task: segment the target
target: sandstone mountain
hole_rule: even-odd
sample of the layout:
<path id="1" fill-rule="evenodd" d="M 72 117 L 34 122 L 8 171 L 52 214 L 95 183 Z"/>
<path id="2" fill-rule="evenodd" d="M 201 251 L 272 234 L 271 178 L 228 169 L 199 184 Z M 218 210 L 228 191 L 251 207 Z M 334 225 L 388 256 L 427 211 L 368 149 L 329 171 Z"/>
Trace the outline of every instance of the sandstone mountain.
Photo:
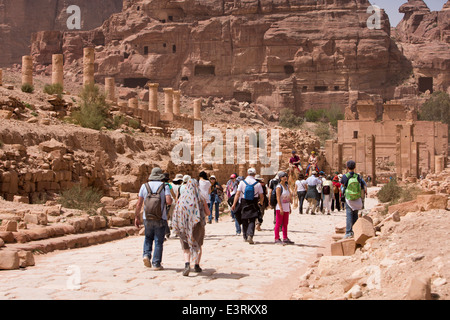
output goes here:
<path id="1" fill-rule="evenodd" d="M 399 8 L 400 12 L 405 14 L 403 19 L 396 28 L 393 34 L 396 39 L 403 53 L 411 63 L 413 71 L 411 86 L 406 83 L 398 92 L 421 93 L 428 91 L 432 92 L 438 90 L 450 92 L 450 75 L 449 71 L 450 63 L 450 0 L 446 3 L 441 11 L 432 13 L 423 0 L 410 0 Z"/>
<path id="2" fill-rule="evenodd" d="M 23 55 L 29 54 L 30 38 L 32 33 L 40 31 L 49 30 L 59 31 L 63 32 L 68 30 L 67 21 L 71 17 L 71 12 L 67 13 L 67 8 L 72 5 L 78 6 L 81 10 L 81 30 L 89 30 L 98 27 L 114 12 L 119 12 L 122 8 L 122 0 L 112 0 L 104 1 L 96 0 L 92 1 L 82 0 L 61 1 L 49 0 L 35 0 L 31 1 L 21 0 L 0 0 L 0 46 L 2 50 L 0 57 L 0 67 L 8 66 L 13 63 L 19 63 Z"/>
<path id="3" fill-rule="evenodd" d="M 117 82 L 131 87 L 144 86 L 147 81 L 157 82 L 162 87 L 180 88 L 184 94 L 190 96 L 215 96 L 265 104 L 275 111 L 287 107 L 302 112 L 309 108 L 328 108 L 334 103 L 343 109 L 359 96 L 358 92 L 381 94 L 387 99 L 393 98 L 395 88 L 412 73 L 410 63 L 402 54 L 391 37 L 391 28 L 384 10 L 380 14 L 380 28 L 373 29 L 370 23 L 373 12 L 368 11 L 370 4 L 368 0 L 310 1 L 301 0 L 291 1 L 256 0 L 238 1 L 217 0 L 211 1 L 188 0 L 182 1 L 153 0 L 149 1 L 125 1 L 122 12 L 111 16 L 101 27 L 87 32 L 66 32 L 54 35 L 42 33 L 35 36 L 32 51 L 37 62 L 49 63 L 48 53 L 41 50 L 49 43 L 55 44 L 55 50 L 63 52 L 72 75 L 82 68 L 79 60 L 83 54 L 79 45 L 96 46 L 97 80 L 101 81 L 108 76 L 114 76 Z"/>

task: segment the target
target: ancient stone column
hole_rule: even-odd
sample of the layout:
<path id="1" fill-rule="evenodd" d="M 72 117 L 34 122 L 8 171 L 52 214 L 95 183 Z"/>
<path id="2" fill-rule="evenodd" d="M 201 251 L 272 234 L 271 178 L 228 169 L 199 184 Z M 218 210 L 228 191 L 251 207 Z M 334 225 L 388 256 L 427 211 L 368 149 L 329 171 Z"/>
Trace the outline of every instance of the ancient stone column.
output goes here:
<path id="1" fill-rule="evenodd" d="M 150 83 L 149 85 L 148 83 L 149 91 L 149 110 L 152 111 L 158 111 L 158 90 L 159 84 L 155 83 Z"/>
<path id="2" fill-rule="evenodd" d="M 83 53 L 83 84 L 86 85 L 90 84 L 94 84 L 94 75 L 95 69 L 94 65 L 95 59 L 95 49 L 93 48 L 84 48 Z"/>
<path id="3" fill-rule="evenodd" d="M 0 67 L 0 86 L 2 86 L 2 81 L 3 71 Z"/>
<path id="4" fill-rule="evenodd" d="M 173 114 L 173 89 L 171 88 L 164 88 L 165 100 L 165 113 L 168 114 Z"/>
<path id="5" fill-rule="evenodd" d="M 194 119 L 201 119 L 201 115 L 202 99 L 198 99 L 194 100 L 193 108 L 194 110 Z"/>
<path id="6" fill-rule="evenodd" d="M 130 98 L 128 101 L 128 107 L 134 110 L 137 110 L 138 108 L 138 99 L 136 98 Z"/>
<path id="7" fill-rule="evenodd" d="M 56 54 L 52 55 L 52 85 L 59 84 L 62 86 L 64 85 L 64 74 L 63 70 L 64 58 L 62 54 Z"/>
<path id="8" fill-rule="evenodd" d="M 177 90 L 178 91 L 173 91 L 173 111 L 174 115 L 180 115 L 180 100 L 181 92 Z"/>
<path id="9" fill-rule="evenodd" d="M 111 77 L 107 77 L 106 79 L 105 77 L 105 90 L 106 100 L 110 101 L 114 103 L 118 101 L 117 100 L 115 94 L 115 78 Z"/>
<path id="10" fill-rule="evenodd" d="M 22 85 L 26 84 L 33 85 L 33 60 L 32 56 L 23 56 L 22 59 Z"/>
<path id="11" fill-rule="evenodd" d="M 445 164 L 445 160 L 444 156 L 440 155 L 441 156 L 435 156 L 435 172 L 436 174 L 440 173 L 444 170 Z"/>

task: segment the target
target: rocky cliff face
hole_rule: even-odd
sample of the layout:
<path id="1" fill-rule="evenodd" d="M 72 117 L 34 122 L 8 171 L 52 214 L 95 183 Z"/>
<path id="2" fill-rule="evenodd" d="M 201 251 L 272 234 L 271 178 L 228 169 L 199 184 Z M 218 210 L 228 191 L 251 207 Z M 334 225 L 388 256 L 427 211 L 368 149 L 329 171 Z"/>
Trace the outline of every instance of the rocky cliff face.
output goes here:
<path id="1" fill-rule="evenodd" d="M 150 1 L 124 1 L 123 11 L 110 17 L 101 27 L 82 35 L 68 32 L 58 35 L 51 35 L 52 39 L 56 39 L 65 55 L 80 58 L 80 49 L 72 43 L 97 46 L 96 58 L 98 66 L 96 77 L 101 82 L 105 76 L 113 76 L 126 86 L 143 86 L 148 81 L 159 82 L 161 87 L 172 87 L 181 89 L 183 94 L 191 96 L 216 96 L 265 104 L 274 109 L 291 108 L 301 112 L 309 108 L 329 108 L 333 103 L 344 109 L 359 91 L 393 94 L 395 84 L 401 80 L 408 65 L 390 38 L 390 25 L 385 13 L 381 12 L 380 29 L 370 29 L 367 22 L 372 14 L 366 12 L 370 4 L 367 0 L 292 0 L 288 1 L 260 0 L 231 1 L 225 0 L 189 0 L 181 1 L 154 0 Z M 39 49 L 48 42 L 42 34 L 35 47 Z M 42 59 L 41 50 L 34 50 L 36 60 Z M 385 88 L 391 86 L 390 91 Z"/>
<path id="2" fill-rule="evenodd" d="M 160 0 L 124 0 L 122 12 L 112 15 L 101 27 L 84 32 L 37 33 L 34 38 L 32 51 L 37 63 L 48 64 L 52 53 L 56 51 L 64 53 L 69 74 L 75 79 L 80 78 L 82 46 L 96 46 L 96 80 L 102 82 L 105 77 L 115 77 L 117 82 L 129 87 L 143 87 L 148 81 L 157 82 L 161 87 L 173 87 L 192 97 L 220 97 L 263 104 L 276 111 L 282 108 L 290 108 L 303 114 L 307 109 L 354 106 L 361 94 L 377 95 L 379 99 L 388 100 L 426 91 L 420 82 L 419 78 L 432 78 L 431 88 L 447 91 L 448 85 L 448 10 L 432 13 L 422 0 L 411 0 L 399 9 L 406 16 L 393 35 L 386 14 L 381 10 L 378 27 L 372 28 L 374 12 L 370 10 L 371 3 L 366 0 L 184 0 L 177 1 Z M 421 39 L 423 48 L 415 48 L 416 39 Z M 423 41 L 436 43 L 431 50 Z"/>
<path id="3" fill-rule="evenodd" d="M 69 1 L 51 0 L 35 0 L 31 1 L 23 0 L 0 0 L 0 47 L 2 51 L 0 55 L 0 67 L 9 65 L 13 63 L 20 63 L 22 55 L 31 54 L 29 50 L 31 35 L 34 32 L 45 30 L 53 30 L 64 31 L 68 30 L 67 24 L 67 20 L 72 16 L 72 12 L 67 13 L 67 8 L 72 5 L 76 5 L 80 8 L 81 12 L 80 26 L 82 30 L 89 30 L 100 26 L 112 13 L 121 11 L 122 7 L 122 0 L 111 0 L 107 1 L 95 0 L 73 0 Z"/>
<path id="4" fill-rule="evenodd" d="M 396 28 L 393 34 L 396 39 L 403 53 L 412 64 L 413 71 L 413 75 L 410 82 L 416 93 L 423 93 L 427 91 L 433 92 L 438 90 L 450 92 L 450 0 L 446 3 L 441 11 L 436 12 L 432 12 L 422 0 L 410 0 L 399 8 L 400 12 L 405 14 L 403 19 Z"/>

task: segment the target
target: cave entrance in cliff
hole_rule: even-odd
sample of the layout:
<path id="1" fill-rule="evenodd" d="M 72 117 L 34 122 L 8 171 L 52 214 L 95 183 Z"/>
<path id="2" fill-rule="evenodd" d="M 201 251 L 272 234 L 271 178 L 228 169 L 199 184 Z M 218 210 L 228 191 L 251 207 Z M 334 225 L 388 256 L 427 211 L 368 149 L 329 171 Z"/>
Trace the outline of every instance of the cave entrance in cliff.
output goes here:
<path id="1" fill-rule="evenodd" d="M 432 92 L 433 94 L 433 78 L 431 77 L 420 77 L 419 80 L 419 92 L 424 93 L 429 90 L 431 94 Z"/>
<path id="2" fill-rule="evenodd" d="M 124 87 L 133 88 L 141 87 L 144 88 L 147 83 L 148 83 L 149 79 L 145 78 L 125 78 L 123 83 L 124 85 Z"/>
<path id="3" fill-rule="evenodd" d="M 215 75 L 215 66 L 211 65 L 196 65 L 195 68 L 194 73 L 196 76 L 199 75 Z"/>
<path id="4" fill-rule="evenodd" d="M 239 102 L 245 102 L 252 103 L 252 93 L 247 91 L 237 91 L 233 93 L 233 98 L 237 100 Z"/>

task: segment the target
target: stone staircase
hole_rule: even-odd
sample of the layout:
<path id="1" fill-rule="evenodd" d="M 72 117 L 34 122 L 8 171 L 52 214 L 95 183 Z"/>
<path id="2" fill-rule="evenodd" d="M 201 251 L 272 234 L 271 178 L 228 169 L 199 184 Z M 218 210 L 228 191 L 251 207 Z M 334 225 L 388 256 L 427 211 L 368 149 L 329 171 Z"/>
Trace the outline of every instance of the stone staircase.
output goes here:
<path id="1" fill-rule="evenodd" d="M 45 254 L 60 250 L 67 250 L 80 248 L 118 240 L 131 236 L 138 235 L 140 229 L 132 226 L 130 220 L 130 224 L 118 227 L 112 226 L 105 226 L 96 228 L 93 222 L 90 227 L 82 229 L 74 227 L 74 225 L 62 223 L 45 226 L 37 226 L 30 229 L 10 231 L 0 231 L 0 270 L 9 270 L 22 268 L 35 265 L 34 255 L 39 254 Z"/>

